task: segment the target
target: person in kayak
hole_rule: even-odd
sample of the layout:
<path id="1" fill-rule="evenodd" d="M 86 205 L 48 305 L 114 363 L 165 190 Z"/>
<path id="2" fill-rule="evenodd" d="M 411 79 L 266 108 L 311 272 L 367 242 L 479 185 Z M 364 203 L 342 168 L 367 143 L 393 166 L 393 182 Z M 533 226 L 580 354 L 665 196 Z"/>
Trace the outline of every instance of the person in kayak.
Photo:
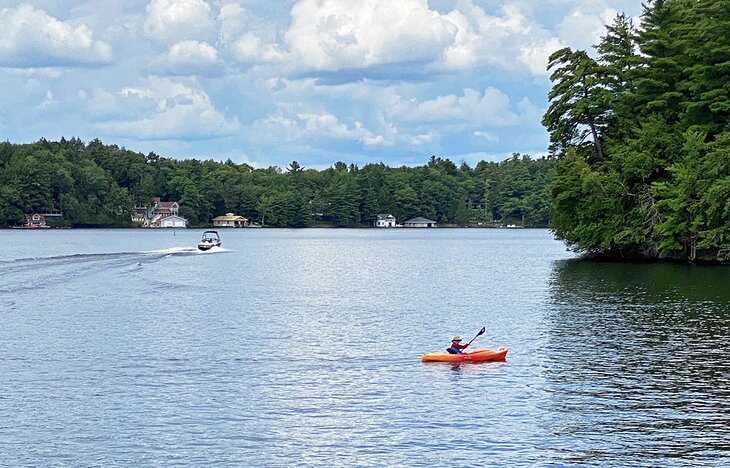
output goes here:
<path id="1" fill-rule="evenodd" d="M 451 345 L 446 351 L 451 354 L 463 354 L 462 350 L 467 348 L 470 344 L 463 345 L 459 343 L 463 340 L 458 336 L 454 336 L 452 340 Z"/>

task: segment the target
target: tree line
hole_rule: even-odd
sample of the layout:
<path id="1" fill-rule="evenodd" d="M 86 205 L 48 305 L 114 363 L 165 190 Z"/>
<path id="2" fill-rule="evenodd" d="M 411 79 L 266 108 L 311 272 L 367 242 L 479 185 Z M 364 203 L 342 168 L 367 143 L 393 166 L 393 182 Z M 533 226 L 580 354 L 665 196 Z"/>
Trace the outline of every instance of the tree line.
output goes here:
<path id="1" fill-rule="evenodd" d="M 193 226 L 208 226 L 213 217 L 229 212 L 239 214 L 266 226 L 285 227 L 333 226 L 352 227 L 372 225 L 379 213 L 393 214 L 400 221 L 422 215 L 443 224 L 461 225 L 520 224 L 527 226 L 547 226 L 549 222 L 549 201 L 548 188 L 556 162 L 549 158 L 534 159 L 516 153 L 503 162 L 480 162 L 473 168 L 463 162 L 458 166 L 447 158 L 433 156 L 423 166 L 391 168 L 383 164 L 368 164 L 361 168 L 339 162 L 324 170 L 305 169 L 296 160 L 286 167 L 254 168 L 246 164 L 193 159 L 177 160 L 150 153 L 146 155 L 95 140 L 87 144 L 76 138 L 57 141 L 42 140 L 29 144 L 0 143 L 0 228 L 22 224 L 24 213 L 41 213 L 53 210 L 62 211 L 62 225 L 78 227 L 132 227 L 131 216 L 135 208 L 149 204 L 152 197 L 179 202 L 181 215 Z"/>
<path id="2" fill-rule="evenodd" d="M 548 68 L 553 85 L 549 95 L 550 105 L 542 120 L 551 137 L 551 153 L 557 157 L 556 172 L 551 184 L 552 214 L 551 222 L 556 234 L 577 250 L 613 258 L 712 260 L 730 246 L 730 41 L 730 8 L 727 1 L 707 0 L 655 0 L 645 3 L 639 26 L 624 14 L 617 15 L 595 47 L 595 57 L 583 50 L 561 49 L 552 54 Z"/>

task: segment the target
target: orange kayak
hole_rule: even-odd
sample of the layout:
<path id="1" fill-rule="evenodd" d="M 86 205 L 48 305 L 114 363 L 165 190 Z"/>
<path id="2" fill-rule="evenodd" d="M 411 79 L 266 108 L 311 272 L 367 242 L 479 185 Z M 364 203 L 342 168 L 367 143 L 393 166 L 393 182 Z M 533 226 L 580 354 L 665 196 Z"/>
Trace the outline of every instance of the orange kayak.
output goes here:
<path id="1" fill-rule="evenodd" d="M 500 348 L 496 350 L 479 349 L 461 354 L 451 354 L 447 352 L 437 352 L 427 353 L 423 355 L 421 361 L 424 362 L 477 362 L 500 361 L 506 360 L 507 348 Z"/>

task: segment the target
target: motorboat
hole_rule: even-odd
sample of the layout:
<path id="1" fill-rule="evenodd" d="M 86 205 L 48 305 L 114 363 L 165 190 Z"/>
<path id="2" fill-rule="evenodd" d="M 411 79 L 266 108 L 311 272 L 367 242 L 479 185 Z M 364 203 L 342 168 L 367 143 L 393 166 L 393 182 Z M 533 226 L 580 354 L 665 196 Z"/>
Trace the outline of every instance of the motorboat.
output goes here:
<path id="1" fill-rule="evenodd" d="M 204 251 L 210 250 L 211 248 L 220 246 L 222 242 L 219 236 L 217 231 L 205 231 L 202 236 L 201 240 L 198 244 L 198 249 Z"/>

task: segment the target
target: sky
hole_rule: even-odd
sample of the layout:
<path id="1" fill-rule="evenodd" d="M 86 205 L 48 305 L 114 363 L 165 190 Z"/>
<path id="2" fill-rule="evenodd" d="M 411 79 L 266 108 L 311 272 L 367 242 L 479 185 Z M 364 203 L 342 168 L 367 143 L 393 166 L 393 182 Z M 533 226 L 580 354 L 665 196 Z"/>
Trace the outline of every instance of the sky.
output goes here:
<path id="1" fill-rule="evenodd" d="M 639 18 L 640 0 L 153 0 L 31 0 L 23 2 L 0 0 L 0 138 L 15 144 L 76 137 L 86 142 L 96 139 L 135 151 L 179 159 L 230 160 L 260 168 L 274 165 L 284 168 L 294 159 L 306 168 L 326 168 L 338 161 L 362 165 L 381 162 L 391 167 L 422 165 L 433 155 L 473 166 L 481 160 L 500 161 L 517 152 L 535 157 L 545 155 L 549 136 L 540 123 L 551 85 L 546 67 L 548 55 L 561 47 L 590 50 L 618 12 Z"/>

